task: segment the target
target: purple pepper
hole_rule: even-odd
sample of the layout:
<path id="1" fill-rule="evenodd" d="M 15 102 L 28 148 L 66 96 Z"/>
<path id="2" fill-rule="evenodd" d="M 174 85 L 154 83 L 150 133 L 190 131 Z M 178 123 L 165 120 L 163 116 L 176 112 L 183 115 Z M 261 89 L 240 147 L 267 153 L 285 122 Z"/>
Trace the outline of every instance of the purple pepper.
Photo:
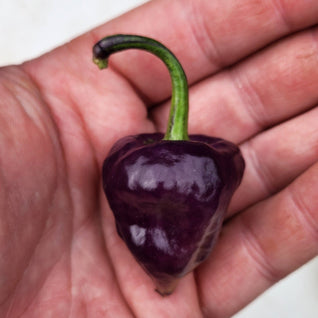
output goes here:
<path id="1" fill-rule="evenodd" d="M 124 137 L 115 143 L 104 162 L 102 174 L 104 191 L 114 215 L 118 233 L 139 263 L 155 282 L 157 291 L 162 295 L 171 294 L 180 278 L 191 271 L 208 257 L 218 238 L 229 202 L 234 192 L 241 182 L 245 165 L 238 147 L 232 143 L 219 138 L 197 135 L 187 135 L 188 108 L 188 89 L 186 77 L 180 64 L 174 55 L 160 43 L 150 38 L 132 35 L 116 35 L 102 39 L 93 47 L 94 61 L 100 68 L 106 67 L 109 55 L 120 50 L 135 48 L 146 50 L 160 57 L 168 68 L 172 79 L 172 98 L 169 122 L 166 134 L 156 133 Z"/>

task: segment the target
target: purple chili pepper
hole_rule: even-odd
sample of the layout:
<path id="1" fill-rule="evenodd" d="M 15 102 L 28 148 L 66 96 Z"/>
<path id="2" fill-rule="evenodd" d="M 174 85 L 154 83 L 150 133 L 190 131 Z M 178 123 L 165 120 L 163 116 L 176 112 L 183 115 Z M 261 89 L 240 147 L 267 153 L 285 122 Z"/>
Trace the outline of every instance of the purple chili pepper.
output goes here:
<path id="1" fill-rule="evenodd" d="M 102 174 L 104 191 L 115 218 L 118 233 L 139 263 L 155 282 L 157 291 L 162 295 L 171 294 L 180 278 L 191 271 L 208 257 L 218 238 L 229 202 L 234 192 L 241 182 L 245 166 L 239 148 L 231 142 L 218 138 L 199 135 L 187 135 L 188 111 L 188 88 L 186 76 L 176 57 L 162 44 L 152 39 L 134 35 L 114 35 L 101 40 L 93 47 L 94 61 L 100 68 L 105 68 L 110 54 L 123 50 L 133 48 L 146 50 L 161 58 L 168 68 L 172 82 L 172 95 L 170 116 L 166 135 L 160 133 L 146 134 L 125 137 L 116 142 L 104 162 Z"/>

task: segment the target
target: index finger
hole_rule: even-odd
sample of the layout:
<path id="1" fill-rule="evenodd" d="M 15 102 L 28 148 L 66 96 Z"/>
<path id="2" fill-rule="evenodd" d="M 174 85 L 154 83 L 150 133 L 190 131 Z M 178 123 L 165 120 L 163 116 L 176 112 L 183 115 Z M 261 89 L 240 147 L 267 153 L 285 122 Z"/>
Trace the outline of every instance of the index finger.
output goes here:
<path id="1" fill-rule="evenodd" d="M 67 64 L 70 71 L 74 65 L 74 73 L 78 73 L 78 64 L 86 71 L 94 67 L 90 62 L 92 46 L 103 37 L 109 35 L 117 33 L 133 33 L 151 37 L 161 42 L 174 52 L 184 68 L 190 84 L 216 72 L 226 66 L 234 63 L 274 41 L 286 35 L 310 26 L 318 22 L 318 2 L 314 0 L 303 1 L 293 0 L 274 0 L 264 1 L 244 0 L 240 1 L 230 0 L 226 1 L 218 0 L 213 1 L 205 0 L 154 0 L 107 23 L 78 38 L 51 54 L 39 59 L 48 63 L 53 57 L 55 66 L 60 62 L 60 68 L 64 71 Z M 110 65 L 126 79 L 135 89 L 138 94 L 150 105 L 158 103 L 170 97 L 170 84 L 168 72 L 158 59 L 143 52 L 136 51 L 112 56 Z M 40 74 L 41 63 L 33 61 L 32 66 L 33 73 L 38 78 L 38 82 L 47 77 L 47 73 Z M 104 84 L 96 79 L 96 89 L 103 88 Z M 88 76 L 84 70 L 79 76 Z M 56 83 L 60 73 L 55 73 Z"/>
<path id="2" fill-rule="evenodd" d="M 92 31 L 94 40 L 98 40 L 106 35 L 114 33 L 134 33 L 153 37 L 171 49 L 180 61 L 184 68 L 190 84 L 216 72 L 222 68 L 235 62 L 280 38 L 296 31 L 310 26 L 318 22 L 318 2 L 313 0 L 302 2 L 296 0 L 292 1 L 277 0 L 263 1 L 243 0 L 238 2 L 234 0 L 226 1 L 219 0 L 213 1 L 203 0 L 199 1 L 183 0 L 174 1 L 158 0 L 148 3 L 111 22 Z M 116 56 L 112 58 L 111 65 L 128 79 L 149 103 L 157 103 L 169 97 L 170 91 L 170 83 L 167 72 L 158 60 L 141 52 L 125 52 L 124 56 Z"/>

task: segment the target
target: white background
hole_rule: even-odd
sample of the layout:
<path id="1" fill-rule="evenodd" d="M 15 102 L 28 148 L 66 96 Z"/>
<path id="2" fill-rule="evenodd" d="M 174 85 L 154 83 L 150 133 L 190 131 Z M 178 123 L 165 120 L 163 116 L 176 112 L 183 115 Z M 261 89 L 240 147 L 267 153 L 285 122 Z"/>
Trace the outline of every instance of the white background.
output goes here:
<path id="1" fill-rule="evenodd" d="M 147 1 L 144 0 L 122 0 L 118 1 L 110 0 L 0 0 L 0 65 L 6 65 L 12 63 L 19 63 L 41 54 L 110 19 L 132 8 Z M 237 318 L 318 318 L 318 257 L 288 277 L 277 284 L 261 296 L 246 308 L 234 317 Z"/>

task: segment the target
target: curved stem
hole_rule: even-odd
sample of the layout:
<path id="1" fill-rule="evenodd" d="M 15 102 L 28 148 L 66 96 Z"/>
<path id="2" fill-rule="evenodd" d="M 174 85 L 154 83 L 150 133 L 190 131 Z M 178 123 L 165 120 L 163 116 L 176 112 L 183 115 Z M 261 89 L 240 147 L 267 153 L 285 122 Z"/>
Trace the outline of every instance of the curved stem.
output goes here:
<path id="1" fill-rule="evenodd" d="M 188 123 L 188 88 L 186 76 L 181 65 L 172 52 L 160 43 L 150 38 L 134 35 L 124 35 L 120 34 L 102 38 L 93 48 L 93 61 L 97 64 L 100 69 L 107 67 L 108 56 L 116 52 L 128 49 L 138 49 L 145 50 L 159 57 L 166 65 L 169 71 L 172 83 L 172 92 L 170 113 L 168 125 L 164 140 L 189 140 L 187 129 Z"/>

